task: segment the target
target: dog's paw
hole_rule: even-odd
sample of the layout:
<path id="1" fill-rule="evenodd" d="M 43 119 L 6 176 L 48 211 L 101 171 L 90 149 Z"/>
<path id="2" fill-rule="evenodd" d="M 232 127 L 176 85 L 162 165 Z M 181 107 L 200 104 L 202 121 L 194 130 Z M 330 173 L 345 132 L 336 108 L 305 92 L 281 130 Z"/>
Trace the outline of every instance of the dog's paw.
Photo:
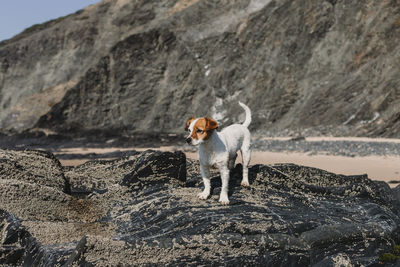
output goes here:
<path id="1" fill-rule="evenodd" d="M 220 197 L 219 202 L 224 205 L 229 205 L 229 199 L 226 197 Z"/>
<path id="2" fill-rule="evenodd" d="M 250 186 L 249 185 L 249 182 L 247 181 L 242 181 L 241 184 L 241 186 L 246 187 Z"/>
<path id="3" fill-rule="evenodd" d="M 208 198 L 209 194 L 208 194 L 204 192 L 200 193 L 196 196 L 200 199 L 203 199 L 204 200 Z"/>

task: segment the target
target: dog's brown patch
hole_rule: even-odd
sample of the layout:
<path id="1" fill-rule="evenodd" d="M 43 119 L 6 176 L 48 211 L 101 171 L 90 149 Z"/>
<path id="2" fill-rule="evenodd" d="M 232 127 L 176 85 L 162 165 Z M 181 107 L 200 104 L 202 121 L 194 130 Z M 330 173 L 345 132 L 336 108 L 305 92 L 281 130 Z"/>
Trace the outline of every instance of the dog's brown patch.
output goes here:
<path id="1" fill-rule="evenodd" d="M 189 128 L 190 124 L 195 118 L 194 117 L 190 117 L 187 121 L 186 123 L 185 130 L 186 132 Z"/>
<path id="2" fill-rule="evenodd" d="M 214 120 L 208 117 L 204 117 L 206 118 L 201 118 L 197 120 L 197 121 L 194 125 L 192 135 L 191 133 L 191 137 L 192 139 L 201 140 L 205 140 L 209 138 L 214 130 L 218 128 L 218 123 Z"/>

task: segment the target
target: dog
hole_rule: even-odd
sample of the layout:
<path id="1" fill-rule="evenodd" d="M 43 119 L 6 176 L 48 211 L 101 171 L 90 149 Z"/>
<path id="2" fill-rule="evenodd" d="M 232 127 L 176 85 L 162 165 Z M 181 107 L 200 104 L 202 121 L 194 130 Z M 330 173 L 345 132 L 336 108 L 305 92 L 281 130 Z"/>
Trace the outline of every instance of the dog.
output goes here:
<path id="1" fill-rule="evenodd" d="M 244 109 L 246 114 L 245 121 L 241 124 L 234 124 L 224 128 L 221 132 L 217 132 L 218 124 L 214 119 L 208 117 L 198 118 L 191 117 L 187 120 L 185 129 L 189 134 L 186 139 L 187 143 L 193 145 L 199 145 L 199 157 L 201 174 L 204 184 L 204 190 L 197 195 L 201 199 L 206 199 L 209 197 L 211 188 L 210 181 L 210 167 L 215 166 L 219 169 L 222 182 L 222 186 L 219 201 L 225 205 L 229 204 L 228 194 L 229 172 L 234 166 L 237 155 L 237 151 L 241 150 L 243 169 L 243 177 L 240 185 L 245 187 L 249 186 L 248 175 L 248 165 L 250 160 L 251 152 L 250 148 L 251 136 L 248 127 L 251 122 L 251 112 L 248 106 L 239 101 L 239 105 Z"/>

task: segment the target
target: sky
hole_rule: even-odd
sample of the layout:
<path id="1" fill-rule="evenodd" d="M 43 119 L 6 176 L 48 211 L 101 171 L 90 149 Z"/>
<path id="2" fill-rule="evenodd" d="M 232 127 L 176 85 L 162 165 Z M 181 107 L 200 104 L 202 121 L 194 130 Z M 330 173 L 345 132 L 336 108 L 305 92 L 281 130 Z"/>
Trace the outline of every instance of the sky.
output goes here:
<path id="1" fill-rule="evenodd" d="M 8 39 L 23 31 L 25 29 L 35 24 L 39 24 L 63 16 L 73 13 L 85 7 L 95 3 L 100 2 L 100 0 L 0 0 L 0 41 Z"/>

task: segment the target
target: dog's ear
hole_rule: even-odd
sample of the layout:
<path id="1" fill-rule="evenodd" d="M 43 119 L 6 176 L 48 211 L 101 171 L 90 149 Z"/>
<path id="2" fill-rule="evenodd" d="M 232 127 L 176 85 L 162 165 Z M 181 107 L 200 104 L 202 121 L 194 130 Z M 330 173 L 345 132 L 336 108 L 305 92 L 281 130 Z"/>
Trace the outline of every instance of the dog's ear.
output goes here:
<path id="1" fill-rule="evenodd" d="M 186 131 L 187 131 L 189 127 L 191 122 L 195 119 L 194 117 L 190 117 L 187 121 L 186 123 L 185 130 Z"/>
<path id="2" fill-rule="evenodd" d="M 218 128 L 218 124 L 215 120 L 211 119 L 213 118 L 205 117 L 206 123 L 206 130 L 213 130 Z"/>

